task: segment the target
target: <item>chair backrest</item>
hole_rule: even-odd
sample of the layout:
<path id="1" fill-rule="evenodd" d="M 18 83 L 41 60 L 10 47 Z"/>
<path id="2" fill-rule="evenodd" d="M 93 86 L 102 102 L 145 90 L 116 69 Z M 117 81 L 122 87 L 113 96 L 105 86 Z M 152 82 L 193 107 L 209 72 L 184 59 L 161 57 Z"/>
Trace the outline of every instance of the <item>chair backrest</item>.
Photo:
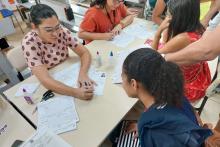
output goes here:
<path id="1" fill-rule="evenodd" d="M 216 88 L 220 83 L 220 68 L 219 59 L 220 59 L 218 56 L 217 58 L 213 60 L 208 62 L 211 74 L 212 80 L 212 81 L 211 85 L 207 88 L 206 92 L 206 96 L 210 97 L 210 96 L 214 94 L 214 91 Z"/>
<path id="2" fill-rule="evenodd" d="M 216 57 L 214 60 L 208 61 L 208 65 L 210 70 L 211 75 L 211 79 L 213 79 L 215 74 L 216 74 L 218 66 L 218 63 L 219 57 Z"/>
<path id="3" fill-rule="evenodd" d="M 23 71 L 26 67 L 27 69 L 27 64 L 23 55 L 23 52 L 21 46 L 14 48 L 8 51 L 6 56 L 7 56 L 8 59 L 14 68 L 19 71 Z"/>

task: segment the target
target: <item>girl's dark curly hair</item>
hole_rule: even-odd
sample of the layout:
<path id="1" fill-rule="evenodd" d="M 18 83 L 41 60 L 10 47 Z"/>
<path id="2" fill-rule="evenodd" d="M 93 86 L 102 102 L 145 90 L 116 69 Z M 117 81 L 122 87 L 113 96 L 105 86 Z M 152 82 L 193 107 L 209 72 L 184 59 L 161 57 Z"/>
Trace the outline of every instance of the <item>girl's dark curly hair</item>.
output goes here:
<path id="1" fill-rule="evenodd" d="M 142 84 L 146 91 L 152 95 L 155 99 L 155 104 L 158 105 L 168 104 L 172 105 L 179 106 L 181 105 L 184 92 L 184 85 L 182 73 L 179 67 L 175 64 L 171 62 L 167 62 L 158 52 L 149 48 L 142 48 L 135 51 L 128 55 L 124 62 L 123 67 L 123 71 L 127 77 L 129 83 L 130 79 L 134 79 Z"/>

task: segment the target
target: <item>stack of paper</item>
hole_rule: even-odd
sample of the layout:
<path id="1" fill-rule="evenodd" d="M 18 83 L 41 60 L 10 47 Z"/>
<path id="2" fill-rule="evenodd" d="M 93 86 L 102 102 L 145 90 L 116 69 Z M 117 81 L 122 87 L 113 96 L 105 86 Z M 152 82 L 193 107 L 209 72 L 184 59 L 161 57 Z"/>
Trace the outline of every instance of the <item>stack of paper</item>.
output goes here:
<path id="1" fill-rule="evenodd" d="M 38 109 L 38 130 L 43 130 L 48 129 L 52 131 L 56 134 L 58 134 L 76 129 L 76 124 L 79 120 L 79 118 L 75 108 L 74 100 L 72 97 L 66 96 L 58 96 L 60 97 L 55 97 L 46 101 L 44 101 L 40 103 L 37 105 Z"/>
<path id="2" fill-rule="evenodd" d="M 80 64 L 78 63 L 67 68 L 52 75 L 54 79 L 55 79 L 69 86 L 77 88 L 77 82 L 80 68 Z M 94 94 L 97 95 L 103 95 L 104 88 L 106 79 L 106 74 L 103 72 L 101 72 L 95 71 L 94 67 L 91 67 L 88 74 L 91 79 L 93 80 L 97 83 L 97 87 L 96 85 L 95 88 Z"/>
<path id="3" fill-rule="evenodd" d="M 70 147 L 72 146 L 67 143 L 61 138 L 52 132 L 48 130 L 44 130 L 42 131 L 38 131 L 22 144 L 20 147 Z"/>
<path id="4" fill-rule="evenodd" d="M 25 89 L 27 93 L 32 94 L 36 91 L 40 84 L 41 83 L 29 83 L 25 84 L 22 84 L 17 91 L 15 95 L 16 96 L 18 97 L 23 96 L 23 89 Z"/>

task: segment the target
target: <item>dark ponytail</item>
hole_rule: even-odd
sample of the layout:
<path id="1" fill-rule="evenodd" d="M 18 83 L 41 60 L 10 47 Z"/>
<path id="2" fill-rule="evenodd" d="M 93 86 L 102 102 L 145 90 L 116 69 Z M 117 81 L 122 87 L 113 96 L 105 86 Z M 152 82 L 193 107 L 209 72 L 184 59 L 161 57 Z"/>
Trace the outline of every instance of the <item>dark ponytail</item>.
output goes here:
<path id="1" fill-rule="evenodd" d="M 90 7 L 92 7 L 96 5 L 100 6 L 100 8 L 104 8 L 107 2 L 107 0 L 94 0 L 90 3 Z"/>
<path id="2" fill-rule="evenodd" d="M 142 84 L 149 94 L 150 93 L 155 99 L 155 104 L 158 105 L 168 104 L 177 106 L 181 104 L 181 100 L 183 96 L 184 90 L 184 86 L 182 73 L 179 67 L 175 64 L 170 62 L 166 62 L 162 56 L 156 51 L 149 48 L 141 48 L 131 53 L 125 60 L 123 66 L 123 71 L 127 77 L 129 83 L 130 79 L 134 79 Z"/>
<path id="3" fill-rule="evenodd" d="M 33 6 L 32 5 L 30 15 L 32 23 L 36 25 L 37 26 L 42 23 L 42 21 L 41 23 L 42 19 L 45 19 L 50 18 L 54 16 L 56 16 L 58 20 L 58 17 L 56 13 L 50 6 L 43 4 L 38 4 Z"/>

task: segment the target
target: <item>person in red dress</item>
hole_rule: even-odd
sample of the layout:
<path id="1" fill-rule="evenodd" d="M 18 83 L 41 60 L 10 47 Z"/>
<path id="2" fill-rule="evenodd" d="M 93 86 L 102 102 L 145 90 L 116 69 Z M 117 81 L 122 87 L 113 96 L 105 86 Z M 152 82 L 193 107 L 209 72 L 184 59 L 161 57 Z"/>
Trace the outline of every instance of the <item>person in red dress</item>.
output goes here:
<path id="1" fill-rule="evenodd" d="M 151 45 L 153 49 L 157 49 L 160 53 L 164 54 L 176 52 L 182 49 L 193 42 L 197 41 L 201 36 L 205 30 L 201 24 L 199 19 L 200 15 L 200 0 L 170 0 L 168 4 L 168 11 L 167 16 L 158 29 L 153 41 Z M 198 63 L 184 66 L 181 66 L 184 75 L 185 83 L 185 96 L 192 102 L 201 98 L 205 95 L 206 90 L 211 83 L 211 78 L 209 68 L 207 62 L 203 61 Z M 158 49 L 159 41 L 162 33 L 167 28 L 167 35 L 163 35 L 168 37 L 163 39 L 165 43 L 162 48 Z"/>

